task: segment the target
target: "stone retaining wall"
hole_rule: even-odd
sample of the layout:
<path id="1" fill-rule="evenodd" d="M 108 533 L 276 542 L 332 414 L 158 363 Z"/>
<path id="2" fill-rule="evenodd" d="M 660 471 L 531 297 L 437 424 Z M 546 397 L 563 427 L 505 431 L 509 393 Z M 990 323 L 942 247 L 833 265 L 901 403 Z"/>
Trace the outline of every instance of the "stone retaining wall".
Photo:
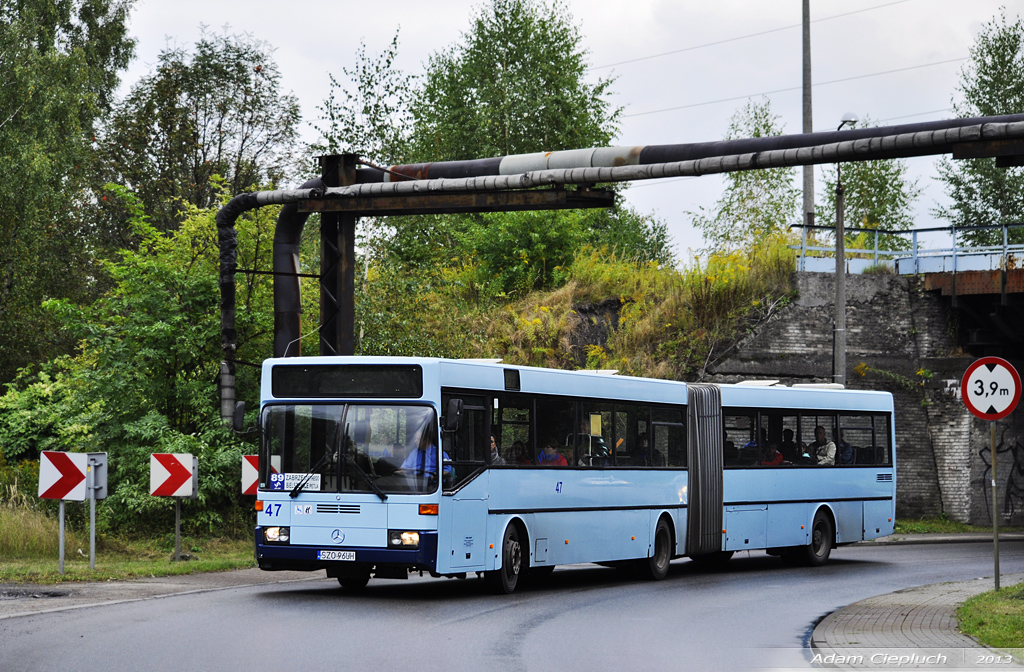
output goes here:
<path id="1" fill-rule="evenodd" d="M 847 277 L 847 386 L 858 389 L 884 389 L 895 395 L 897 447 L 897 515 L 901 517 L 946 516 L 965 523 L 990 524 L 991 511 L 989 424 L 972 417 L 959 399 L 959 379 L 974 357 L 960 350 L 949 324 L 949 308 L 940 295 L 924 291 L 918 278 L 892 275 L 856 275 Z M 735 382 L 746 379 L 778 379 L 785 384 L 831 381 L 834 280 L 833 274 L 795 273 L 792 282 L 797 294 L 788 305 L 709 368 L 706 382 Z M 997 425 L 1001 523 L 1024 524 L 1024 411 L 1019 410 Z"/>

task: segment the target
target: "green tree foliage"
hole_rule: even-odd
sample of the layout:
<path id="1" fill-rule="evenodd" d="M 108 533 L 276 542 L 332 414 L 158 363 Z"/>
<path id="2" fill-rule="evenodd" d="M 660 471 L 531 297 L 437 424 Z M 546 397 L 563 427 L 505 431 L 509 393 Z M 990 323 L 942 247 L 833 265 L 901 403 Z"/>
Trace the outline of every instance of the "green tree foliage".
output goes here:
<path id="1" fill-rule="evenodd" d="M 854 228 L 906 231 L 913 228 L 912 206 L 921 193 L 916 180 L 908 178 L 908 168 L 905 160 L 889 160 L 852 162 L 842 164 L 842 181 L 844 192 L 844 225 L 847 229 Z M 818 215 L 817 225 L 835 225 L 835 195 L 838 175 L 835 166 L 827 165 L 822 168 L 825 187 L 820 195 L 823 200 L 816 207 Z M 904 249 L 908 243 L 904 237 L 879 235 L 878 246 L 882 250 Z M 847 241 L 862 249 L 872 249 L 874 245 L 874 234 L 850 234 Z M 855 127 L 864 127 L 874 125 L 866 119 Z"/>
<path id="2" fill-rule="evenodd" d="M 733 249 L 742 247 L 751 248 L 759 241 L 773 234 L 787 234 L 790 225 L 799 223 L 798 206 L 799 191 L 794 187 L 795 168 L 776 168 L 729 173 L 725 175 L 726 190 L 712 209 L 701 208 L 692 214 L 694 226 L 700 230 L 708 247 L 714 250 Z M 778 116 L 772 112 L 769 99 L 765 98 L 759 101 L 750 100 L 732 116 L 725 139 L 755 138 L 781 135 L 783 130 Z"/>
<path id="3" fill-rule="evenodd" d="M 958 88 L 959 100 L 954 100 L 954 109 L 959 117 L 987 116 L 1017 113 L 1024 109 L 1024 25 L 1019 17 L 1011 19 L 1003 12 L 982 27 L 970 52 L 971 60 L 961 71 Z M 938 163 L 939 179 L 944 182 L 953 201 L 951 205 L 937 208 L 934 213 L 958 227 L 1006 224 L 1024 221 L 1024 168 L 996 168 L 995 159 L 970 159 L 953 161 L 944 158 Z M 960 234 L 963 242 L 973 244 L 1001 244 L 1001 233 L 997 231 L 968 231 Z M 1012 242 L 1024 242 L 1024 229 L 1011 229 Z"/>
<path id="4" fill-rule="evenodd" d="M 323 104 L 317 107 L 321 121 L 313 126 L 322 139 L 310 147 L 313 154 L 355 153 L 372 161 L 387 165 L 403 163 L 407 154 L 412 115 L 409 105 L 415 79 L 393 65 L 398 53 L 398 32 L 383 52 L 373 57 L 367 55 L 365 43 L 361 43 L 356 53 L 356 65 L 351 69 L 343 67 L 342 72 L 349 81 L 346 85 L 330 73 L 330 92 Z"/>
<path id="5" fill-rule="evenodd" d="M 562 5 L 529 0 L 493 0 L 479 8 L 459 42 L 431 56 L 422 75 L 412 76 L 396 70 L 397 36 L 381 54 L 369 56 L 364 44 L 357 50 L 357 66 L 343 71 L 349 83 L 331 79 L 332 93 L 320 108 L 321 122 L 316 127 L 323 137 L 314 150 L 357 151 L 384 163 L 469 159 L 517 153 L 608 145 L 616 131 L 619 112 L 607 103 L 609 80 L 587 83 L 586 54 L 578 28 Z M 607 212 L 540 212 L 459 216 L 453 215 L 386 218 L 365 222 L 366 247 L 373 257 L 409 270 L 419 280 L 438 265 L 477 269 L 473 282 L 494 293 L 519 294 L 560 281 L 559 269 L 569 263 L 581 245 L 605 247 L 625 257 L 665 264 L 675 261 L 664 224 L 623 207 Z"/>
<path id="6" fill-rule="evenodd" d="M 190 49 L 169 49 L 161 52 L 155 72 L 141 79 L 118 106 L 107 129 L 103 145 L 111 180 L 126 185 L 138 194 L 157 229 L 170 230 L 177 226 L 184 216 L 186 203 L 204 209 L 216 204 L 219 194 L 210 177 L 221 175 L 233 196 L 261 184 L 273 184 L 291 177 L 295 171 L 294 152 L 301 112 L 296 97 L 282 92 L 279 72 L 270 44 L 244 36 L 205 35 Z"/>
<path id="7" fill-rule="evenodd" d="M 131 3 L 112 0 L 0 0 L 0 162 L 3 166 L 4 187 L 0 192 L 0 382 L 10 381 L 19 367 L 64 351 L 70 346 L 58 326 L 40 310 L 41 301 L 50 297 L 84 298 L 95 292 L 98 270 L 95 257 L 103 252 L 106 234 L 94 217 L 98 204 L 90 189 L 95 171 L 91 158 L 96 125 L 107 109 L 118 81 L 118 72 L 127 65 L 135 45 L 127 35 L 126 22 Z"/>
<path id="8" fill-rule="evenodd" d="M 556 0 L 551 4 L 526 0 L 493 0 L 479 8 L 461 42 L 430 56 L 423 84 L 414 102 L 413 154 L 417 161 L 457 160 L 607 145 L 616 132 L 620 110 L 612 108 L 606 98 L 612 80 L 602 79 L 591 85 L 586 80 L 587 59 L 580 34 L 567 10 Z"/>
<path id="9" fill-rule="evenodd" d="M 104 503 L 104 515 L 111 525 L 138 530 L 140 513 L 146 515 L 147 524 L 161 524 L 168 514 L 168 503 L 147 495 L 150 452 L 189 452 L 200 456 L 200 500 L 189 517 L 193 524 L 215 529 L 236 498 L 240 454 L 253 451 L 221 426 L 215 395 L 220 354 L 219 341 L 216 228 L 213 222 L 215 209 L 191 209 L 177 232 L 161 233 L 149 224 L 130 193 L 121 188 L 114 191 L 132 214 L 130 223 L 142 242 L 136 251 L 123 251 L 118 260 L 105 264 L 114 285 L 96 302 L 80 304 L 67 300 L 49 300 L 45 307 L 78 339 L 79 353 L 24 370 L 0 399 L 0 444 L 9 461 L 35 457 L 40 449 L 109 452 L 111 497 Z M 240 359 L 260 360 L 272 347 L 272 281 L 266 276 L 241 276 L 238 312 Z M 240 268 L 269 267 L 275 208 L 266 208 L 239 219 Z M 239 379 L 239 398 L 258 399 L 258 375 L 244 366 Z"/>

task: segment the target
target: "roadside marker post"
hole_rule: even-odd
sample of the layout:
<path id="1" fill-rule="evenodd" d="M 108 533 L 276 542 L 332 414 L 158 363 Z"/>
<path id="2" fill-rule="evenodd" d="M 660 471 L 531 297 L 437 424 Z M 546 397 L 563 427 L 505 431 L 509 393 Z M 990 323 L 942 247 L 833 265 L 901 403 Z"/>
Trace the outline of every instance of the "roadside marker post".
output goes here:
<path id="1" fill-rule="evenodd" d="M 243 495 L 256 495 L 258 484 L 258 455 L 243 455 L 241 466 L 241 486 Z"/>
<path id="2" fill-rule="evenodd" d="M 150 495 L 155 496 L 175 497 L 175 561 L 180 561 L 180 499 L 198 499 L 198 458 L 190 454 L 151 454 Z"/>
<path id="3" fill-rule="evenodd" d="M 1000 588 L 998 517 L 998 493 L 997 464 L 998 458 L 996 442 L 995 422 L 1007 416 L 1016 408 L 1021 396 L 1021 381 L 1017 371 L 1009 362 L 997 357 L 984 357 L 972 363 L 966 371 L 961 382 L 961 396 L 969 412 L 979 418 L 990 422 L 990 449 L 992 476 L 992 515 L 994 548 L 994 585 L 997 592 Z"/>
<path id="4" fill-rule="evenodd" d="M 59 573 L 64 575 L 65 545 L 65 499 L 76 501 L 84 501 L 86 497 L 86 464 L 88 457 L 86 453 L 72 453 L 57 451 L 41 451 L 40 456 L 40 466 L 38 496 L 42 498 L 59 500 Z"/>
<path id="5" fill-rule="evenodd" d="M 90 503 L 90 569 L 95 570 L 95 531 L 96 527 L 95 520 L 96 499 L 105 499 L 107 495 L 107 453 L 87 453 L 87 492 Z"/>

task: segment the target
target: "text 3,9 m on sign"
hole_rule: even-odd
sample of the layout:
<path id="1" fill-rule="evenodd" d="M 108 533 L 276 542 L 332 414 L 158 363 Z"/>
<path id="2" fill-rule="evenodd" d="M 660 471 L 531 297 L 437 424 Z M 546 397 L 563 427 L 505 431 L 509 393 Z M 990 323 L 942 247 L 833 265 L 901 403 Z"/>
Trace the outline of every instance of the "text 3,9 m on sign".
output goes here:
<path id="1" fill-rule="evenodd" d="M 964 402 L 969 411 L 982 420 L 994 421 L 1004 418 L 1014 410 L 1021 396 L 1021 380 L 1015 368 L 1007 361 L 997 357 L 984 357 L 972 363 L 964 374 L 961 384 L 961 391 Z"/>

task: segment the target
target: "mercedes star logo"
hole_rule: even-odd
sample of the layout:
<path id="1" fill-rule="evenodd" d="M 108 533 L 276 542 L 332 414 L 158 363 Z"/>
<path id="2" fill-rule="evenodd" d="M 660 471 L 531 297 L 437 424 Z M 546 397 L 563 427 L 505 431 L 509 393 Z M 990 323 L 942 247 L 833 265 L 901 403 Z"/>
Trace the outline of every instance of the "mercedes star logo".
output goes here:
<path id="1" fill-rule="evenodd" d="M 345 538 L 345 534 L 343 530 L 339 529 L 334 529 L 331 535 L 332 540 L 336 543 L 340 543 L 344 542 Z"/>

